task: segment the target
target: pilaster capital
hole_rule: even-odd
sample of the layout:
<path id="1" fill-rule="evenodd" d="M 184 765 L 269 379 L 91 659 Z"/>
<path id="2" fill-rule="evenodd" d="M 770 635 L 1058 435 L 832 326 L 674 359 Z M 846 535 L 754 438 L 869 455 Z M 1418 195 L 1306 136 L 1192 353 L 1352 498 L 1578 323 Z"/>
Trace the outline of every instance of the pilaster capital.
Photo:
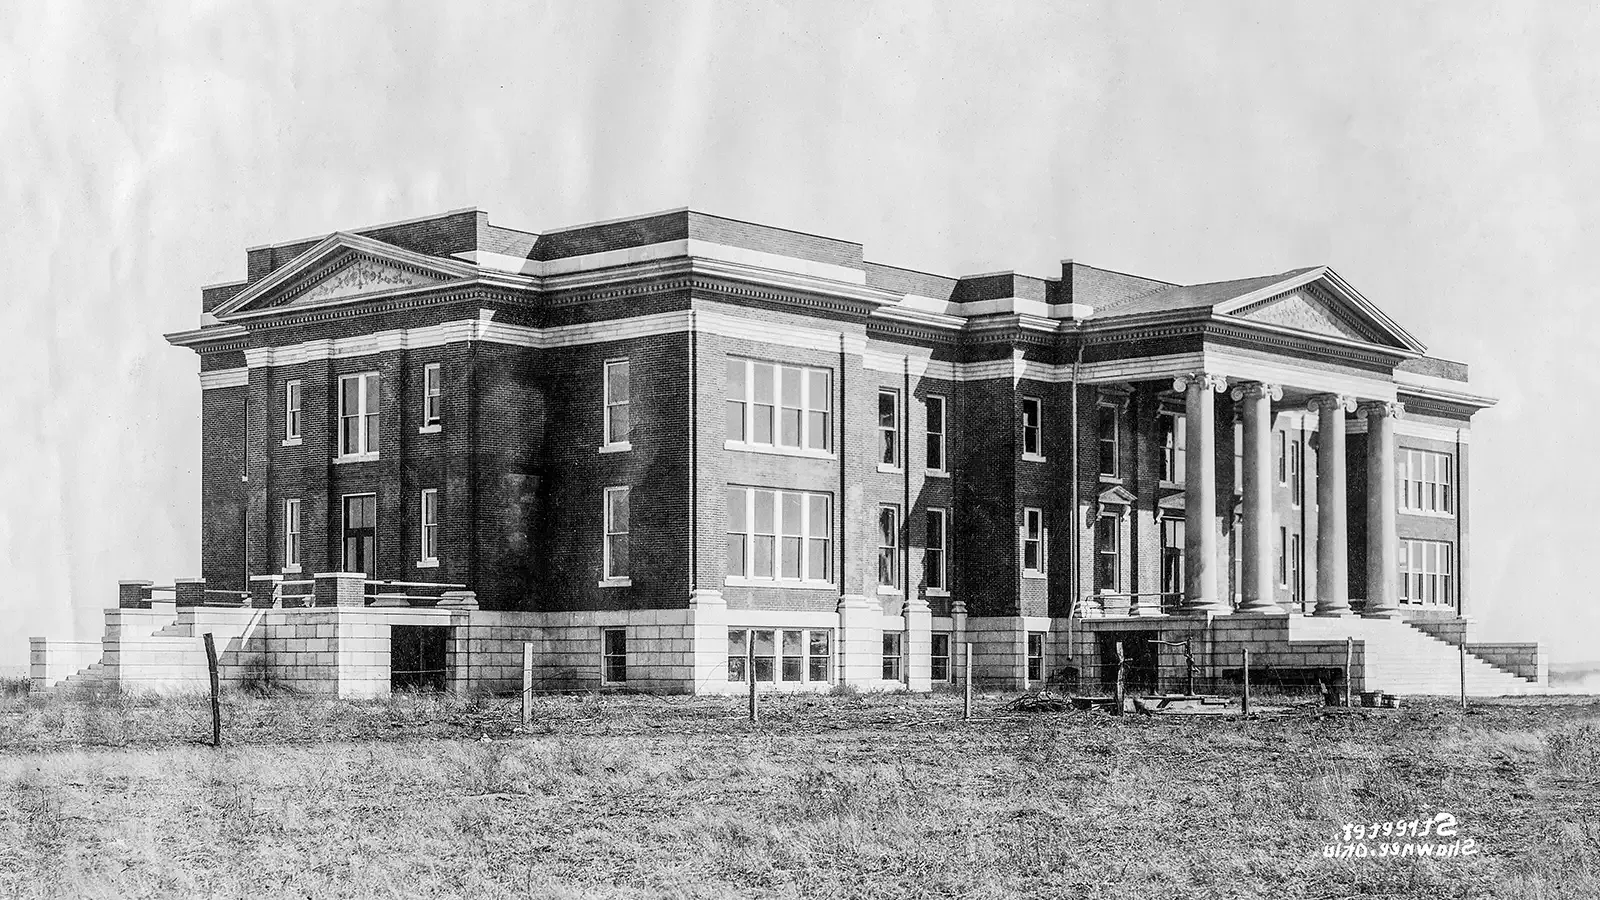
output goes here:
<path id="1" fill-rule="evenodd" d="M 1202 391 L 1209 390 L 1218 393 L 1224 392 L 1228 386 L 1225 376 L 1203 371 L 1176 376 L 1173 381 L 1173 390 L 1179 392 L 1185 392 L 1192 382 L 1201 386 Z"/>
<path id="2" fill-rule="evenodd" d="M 1356 401 L 1354 397 L 1341 394 L 1326 393 L 1312 396 L 1307 400 L 1307 410 L 1319 412 L 1325 409 L 1330 410 L 1338 409 L 1347 412 L 1353 412 L 1356 408 Z"/>
<path id="3" fill-rule="evenodd" d="M 1393 401 L 1368 401 L 1359 405 L 1359 413 L 1368 418 L 1401 418 L 1405 408 L 1403 402 Z"/>
<path id="4" fill-rule="evenodd" d="M 1284 395 L 1281 385 L 1263 382 L 1241 382 L 1231 392 L 1231 397 L 1236 401 L 1248 398 L 1255 398 L 1264 396 L 1273 401 L 1280 401 Z"/>

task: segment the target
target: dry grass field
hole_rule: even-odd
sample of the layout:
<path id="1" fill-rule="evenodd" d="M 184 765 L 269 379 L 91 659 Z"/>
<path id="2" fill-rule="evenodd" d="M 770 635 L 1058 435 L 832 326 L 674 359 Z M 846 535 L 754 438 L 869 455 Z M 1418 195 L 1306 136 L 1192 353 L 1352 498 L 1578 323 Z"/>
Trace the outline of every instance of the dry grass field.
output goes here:
<path id="1" fill-rule="evenodd" d="M 0 897 L 1092 897 L 1097 898 L 1600 897 L 1600 705 L 1587 699 L 1482 703 L 1465 714 L 1441 702 L 1392 711 L 1294 709 L 1261 718 L 1109 716 L 1101 713 L 1005 714 L 1001 697 L 983 698 L 978 722 L 961 723 L 953 697 L 825 697 L 766 701 L 761 725 L 747 724 L 739 700 L 598 696 L 540 698 L 533 728 L 521 730 L 514 700 L 412 696 L 368 704 L 234 695 L 225 699 L 225 748 L 211 749 L 205 700 L 7 698 L 0 701 Z M 1450 812 L 1477 853 L 1449 858 L 1325 858 L 1346 823 L 1423 819 Z"/>

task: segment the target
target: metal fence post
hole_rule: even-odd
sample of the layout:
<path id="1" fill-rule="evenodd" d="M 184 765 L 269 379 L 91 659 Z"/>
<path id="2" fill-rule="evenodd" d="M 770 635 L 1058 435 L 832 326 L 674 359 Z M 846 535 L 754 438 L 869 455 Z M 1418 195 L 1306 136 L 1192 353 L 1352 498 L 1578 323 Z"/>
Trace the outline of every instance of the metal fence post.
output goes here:
<path id="1" fill-rule="evenodd" d="M 1466 676 L 1467 651 L 1465 644 L 1465 638 L 1463 635 L 1463 643 L 1459 645 L 1459 667 L 1460 689 L 1460 701 L 1462 710 L 1466 710 L 1468 706 Z"/>

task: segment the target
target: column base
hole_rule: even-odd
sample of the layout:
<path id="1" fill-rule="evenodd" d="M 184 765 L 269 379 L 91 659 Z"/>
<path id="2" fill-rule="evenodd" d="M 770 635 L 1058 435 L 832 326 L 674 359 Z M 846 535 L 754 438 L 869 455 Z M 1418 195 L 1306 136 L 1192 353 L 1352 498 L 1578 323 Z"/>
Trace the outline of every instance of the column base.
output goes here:
<path id="1" fill-rule="evenodd" d="M 1282 615 L 1287 615 L 1288 610 L 1276 603 L 1254 608 L 1242 607 L 1234 611 L 1233 615 L 1263 615 L 1267 616 Z"/>
<path id="2" fill-rule="evenodd" d="M 1386 610 L 1364 611 L 1360 617 L 1370 619 L 1384 619 L 1397 620 L 1403 617 L 1399 609 L 1388 609 Z"/>
<path id="3" fill-rule="evenodd" d="M 1211 616 L 1232 614 L 1234 610 L 1230 606 L 1222 605 L 1206 606 L 1185 607 L 1179 610 L 1177 615 L 1184 616 Z"/>
<path id="4" fill-rule="evenodd" d="M 1352 611 L 1348 606 L 1341 608 L 1317 608 L 1312 612 L 1313 617 L 1326 617 L 1328 618 L 1350 616 Z"/>

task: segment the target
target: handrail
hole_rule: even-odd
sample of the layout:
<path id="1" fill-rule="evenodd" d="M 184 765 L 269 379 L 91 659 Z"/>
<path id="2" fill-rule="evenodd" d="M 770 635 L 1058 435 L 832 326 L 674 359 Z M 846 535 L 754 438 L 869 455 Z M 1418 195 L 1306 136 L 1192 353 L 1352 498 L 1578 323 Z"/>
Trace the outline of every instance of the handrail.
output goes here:
<path id="1" fill-rule="evenodd" d="M 411 582 L 388 580 L 366 580 L 363 584 L 368 585 L 403 587 L 415 587 L 449 589 L 465 589 L 467 585 L 461 584 L 440 583 L 434 582 Z"/>

